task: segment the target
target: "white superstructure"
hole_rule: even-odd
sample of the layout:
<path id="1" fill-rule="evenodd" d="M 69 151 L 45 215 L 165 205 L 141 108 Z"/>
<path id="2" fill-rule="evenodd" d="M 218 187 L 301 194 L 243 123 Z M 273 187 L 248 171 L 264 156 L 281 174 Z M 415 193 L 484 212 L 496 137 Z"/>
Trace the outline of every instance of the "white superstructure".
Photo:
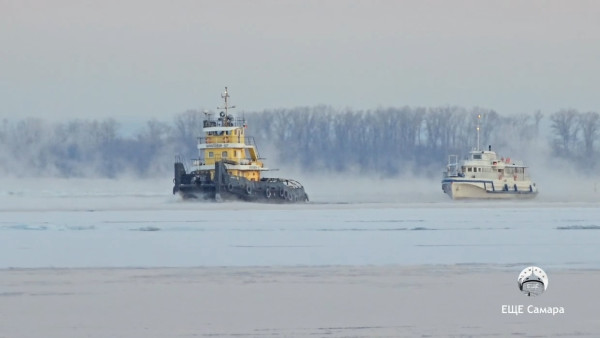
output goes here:
<path id="1" fill-rule="evenodd" d="M 527 168 L 521 161 L 513 161 L 509 158 L 499 157 L 489 146 L 487 150 L 472 150 L 466 159 L 459 162 L 457 155 L 450 155 L 442 183 L 442 190 L 453 199 L 500 199 L 523 198 L 532 198 L 536 196 L 538 191 L 536 185 L 529 177 Z"/>

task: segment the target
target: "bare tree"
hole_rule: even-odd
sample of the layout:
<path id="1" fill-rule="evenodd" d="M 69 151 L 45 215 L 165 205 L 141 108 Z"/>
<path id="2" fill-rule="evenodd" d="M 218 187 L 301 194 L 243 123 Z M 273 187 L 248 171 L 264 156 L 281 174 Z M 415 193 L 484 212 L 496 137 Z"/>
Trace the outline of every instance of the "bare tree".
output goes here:
<path id="1" fill-rule="evenodd" d="M 535 123 L 534 122 L 535 130 L 535 137 L 536 139 L 539 135 L 540 123 L 544 116 L 542 112 L 539 110 L 537 110 L 534 115 L 534 119 Z"/>
<path id="2" fill-rule="evenodd" d="M 598 132 L 600 125 L 600 115 L 595 112 L 588 112 L 580 114 L 578 120 L 583 139 L 585 154 L 588 156 L 592 156 L 594 153 L 594 143 L 598 137 Z"/>
<path id="3" fill-rule="evenodd" d="M 392 175 L 416 164 L 421 172 L 439 170 L 448 154 L 463 154 L 476 145 L 476 126 L 480 124 L 480 148 L 493 143 L 497 149 L 518 150 L 549 136 L 555 153 L 568 157 L 572 162 L 593 169 L 600 135 L 600 115 L 595 112 L 580 114 L 575 109 L 562 110 L 550 115 L 551 133 L 542 135 L 539 124 L 544 115 L 540 112 L 504 117 L 492 110 L 477 107 L 470 109 L 453 106 L 428 108 L 424 107 L 379 108 L 375 110 L 357 111 L 350 109 L 337 110 L 327 106 L 313 106 L 245 113 L 249 127 L 249 136 L 255 136 L 259 146 L 278 156 L 281 163 L 269 163 L 273 165 L 292 164 L 304 169 L 315 171 L 321 170 L 346 171 L 357 169 L 362 172 Z M 0 170 L 23 174 L 73 176 L 116 176 L 125 171 L 145 176 L 166 175 L 172 171 L 173 155 L 184 154 L 188 159 L 197 155 L 196 137 L 203 135 L 204 112 L 190 110 L 175 116 L 171 124 L 150 120 L 133 136 L 120 135 L 118 122 L 111 118 L 101 121 L 75 120 L 52 123 L 39 119 L 5 120 L 0 124 Z"/>
<path id="4" fill-rule="evenodd" d="M 573 156 L 573 148 L 577 141 L 577 136 L 580 125 L 577 123 L 579 114 L 576 110 L 572 109 L 564 110 L 564 109 L 551 115 L 550 119 L 552 122 L 551 128 L 556 132 L 556 138 L 554 142 L 554 150 L 558 155 L 569 156 Z"/>
<path id="5" fill-rule="evenodd" d="M 174 126 L 172 130 L 174 142 L 180 150 L 180 154 L 187 158 L 197 155 L 196 142 L 197 137 L 203 136 L 203 122 L 206 117 L 204 113 L 196 110 L 189 110 L 187 111 L 176 115 L 174 119 Z"/>

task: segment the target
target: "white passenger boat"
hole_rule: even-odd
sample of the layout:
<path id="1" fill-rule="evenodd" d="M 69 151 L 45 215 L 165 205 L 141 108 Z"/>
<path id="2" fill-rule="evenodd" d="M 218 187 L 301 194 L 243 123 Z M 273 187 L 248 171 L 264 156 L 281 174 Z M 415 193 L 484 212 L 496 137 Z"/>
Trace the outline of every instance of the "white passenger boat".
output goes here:
<path id="1" fill-rule="evenodd" d="M 453 199 L 528 199 L 536 197 L 538 192 L 536 185 L 529 177 L 527 167 L 520 161 L 514 161 L 509 158 L 499 157 L 492 149 L 491 145 L 485 150 L 479 150 L 479 125 L 477 131 L 477 140 L 478 146 L 470 152 L 467 158 L 459 162 L 457 155 L 450 155 L 448 161 L 442 182 L 442 191 Z"/>
<path id="2" fill-rule="evenodd" d="M 536 196 L 538 192 L 536 185 L 530 178 L 526 167 L 521 161 L 513 161 L 509 158 L 498 157 L 489 145 L 488 150 L 484 151 L 477 149 L 470 151 L 468 158 L 459 163 L 457 155 L 450 155 L 442 183 L 442 190 L 453 199 L 501 199 L 532 198 Z"/>

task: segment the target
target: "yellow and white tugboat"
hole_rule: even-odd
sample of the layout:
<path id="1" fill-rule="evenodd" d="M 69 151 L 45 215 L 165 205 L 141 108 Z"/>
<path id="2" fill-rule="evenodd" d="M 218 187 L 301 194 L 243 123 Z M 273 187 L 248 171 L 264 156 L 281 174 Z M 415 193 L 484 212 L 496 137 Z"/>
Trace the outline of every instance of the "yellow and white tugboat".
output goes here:
<path id="1" fill-rule="evenodd" d="M 538 191 L 528 174 L 527 168 L 521 161 L 514 161 L 509 158 L 499 157 L 489 145 L 488 150 L 479 150 L 479 126 L 477 126 L 477 147 L 469 152 L 468 158 L 458 163 L 458 155 L 450 155 L 442 181 L 442 191 L 453 199 L 529 199 L 537 196 Z"/>
<path id="2" fill-rule="evenodd" d="M 213 118 L 211 114 L 207 114 L 203 124 L 204 137 L 198 137 L 199 158 L 193 160 L 191 169 L 188 173 L 183 162 L 179 158 L 174 165 L 174 180 L 173 195 L 178 193 L 184 198 L 199 198 L 215 200 L 238 200 L 283 203 L 308 202 L 309 198 L 301 184 L 291 179 L 262 177 L 262 172 L 270 170 L 261 161 L 253 137 L 245 136 L 246 124 L 244 119 L 236 118 L 228 111 L 235 107 L 228 104 L 229 95 L 226 86 L 222 96 L 225 106 L 217 108 L 221 110 L 218 117 Z"/>

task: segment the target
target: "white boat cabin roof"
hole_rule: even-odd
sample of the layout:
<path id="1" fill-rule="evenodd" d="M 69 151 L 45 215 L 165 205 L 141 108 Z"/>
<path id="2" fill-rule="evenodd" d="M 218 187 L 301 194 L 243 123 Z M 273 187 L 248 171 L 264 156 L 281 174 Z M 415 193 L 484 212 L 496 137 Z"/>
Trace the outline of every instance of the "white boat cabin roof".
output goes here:
<path id="1" fill-rule="evenodd" d="M 469 153 L 469 160 L 475 160 L 492 161 L 497 160 L 497 156 L 495 152 L 493 151 L 486 151 L 474 150 Z"/>
<path id="2" fill-rule="evenodd" d="M 471 150 L 469 154 L 468 158 L 462 162 L 462 165 L 483 165 L 485 166 L 490 165 L 494 166 L 499 165 L 515 167 L 527 167 L 520 161 L 513 161 L 509 158 L 498 158 L 496 152 L 491 150 Z"/>

